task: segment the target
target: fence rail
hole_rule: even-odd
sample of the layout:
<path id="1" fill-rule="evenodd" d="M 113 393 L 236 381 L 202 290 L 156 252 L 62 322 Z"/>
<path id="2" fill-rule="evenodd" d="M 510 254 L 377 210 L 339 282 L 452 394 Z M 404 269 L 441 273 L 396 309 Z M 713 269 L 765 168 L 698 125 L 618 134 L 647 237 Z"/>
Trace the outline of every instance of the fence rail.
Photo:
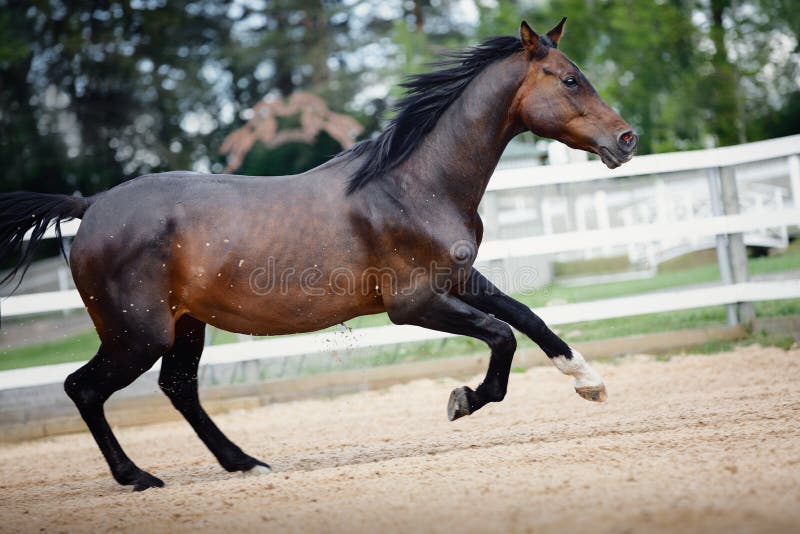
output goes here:
<path id="1" fill-rule="evenodd" d="M 732 306 L 756 301 L 800 298 L 800 280 L 773 282 L 748 282 L 740 276 L 734 277 L 729 263 L 728 238 L 753 230 L 800 225 L 800 135 L 730 147 L 637 157 L 621 169 L 611 171 L 598 162 L 589 162 L 547 167 L 499 169 L 492 178 L 486 193 L 559 184 L 706 169 L 711 183 L 732 166 L 787 157 L 792 207 L 779 210 L 744 213 L 717 211 L 714 216 L 678 222 L 648 224 L 486 241 L 480 248 L 478 262 L 515 258 L 616 245 L 672 239 L 677 236 L 698 237 L 716 236 L 720 244 L 718 250 L 724 285 L 676 291 L 670 291 L 583 303 L 544 307 L 537 311 L 548 323 L 559 324 L 680 310 L 716 305 Z M 324 333 L 252 341 L 206 347 L 203 365 L 306 354 L 320 351 L 362 348 L 453 337 L 447 334 L 409 326 L 387 326 L 360 329 L 347 333 Z M 83 308 L 83 303 L 75 290 L 11 296 L 2 300 L 0 304 L 3 317 L 21 316 Z M 80 363 L 0 372 L 0 389 L 55 382 Z M 70 221 L 62 226 L 63 236 L 76 235 L 80 221 Z M 56 237 L 51 228 L 45 236 Z M 728 313 L 732 321 L 736 314 Z"/>
<path id="2" fill-rule="evenodd" d="M 560 325 L 584 321 L 608 319 L 733 303 L 800 298 L 800 280 L 776 282 L 756 282 L 696 289 L 670 291 L 540 308 L 535 312 L 551 325 Z M 273 338 L 205 347 L 201 366 L 304 355 L 330 351 L 351 350 L 451 338 L 457 335 L 408 325 L 396 325 L 356 329 L 345 332 L 329 332 Z M 70 373 L 82 366 L 84 362 L 68 363 L 18 369 L 0 372 L 0 390 L 50 384 L 62 381 Z M 151 370 L 157 370 L 161 367 L 158 361 Z"/>
<path id="3" fill-rule="evenodd" d="M 596 161 L 583 162 L 564 165 L 535 167 L 532 173 L 530 167 L 499 169 L 493 176 L 486 191 L 497 191 L 547 185 L 576 183 L 596 180 L 728 167 L 772 159 L 794 156 L 800 153 L 800 134 L 775 139 L 719 148 L 637 156 L 620 168 L 611 170 Z M 800 190 L 800 167 L 793 186 Z"/>
<path id="4" fill-rule="evenodd" d="M 575 232 L 564 232 L 546 235 L 493 241 L 482 244 L 478 256 L 478 261 L 531 256 L 533 250 L 537 255 L 613 245 L 625 245 L 631 243 L 671 239 L 677 236 L 686 236 L 699 237 L 732 234 L 769 227 L 800 225 L 800 208 L 769 212 L 767 220 L 764 213 L 729 215 L 660 224 L 650 224 Z"/>

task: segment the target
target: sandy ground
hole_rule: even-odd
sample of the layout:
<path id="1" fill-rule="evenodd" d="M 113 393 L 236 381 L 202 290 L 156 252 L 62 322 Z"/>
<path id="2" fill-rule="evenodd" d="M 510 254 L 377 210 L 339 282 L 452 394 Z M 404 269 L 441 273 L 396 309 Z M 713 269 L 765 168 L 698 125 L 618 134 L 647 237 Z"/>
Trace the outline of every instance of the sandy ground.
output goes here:
<path id="1" fill-rule="evenodd" d="M 591 404 L 574 395 L 569 379 L 548 366 L 513 375 L 507 400 L 450 424 L 444 411 L 450 390 L 463 382 L 449 379 L 419 381 L 384 391 L 282 404 L 216 417 L 221 427 L 246 450 L 272 464 L 277 472 L 259 477 L 232 476 L 221 469 L 184 422 L 118 430 L 120 440 L 138 464 L 166 481 L 167 487 L 136 494 L 115 484 L 88 433 L 0 447 L 0 531 L 187 531 L 191 530 L 360 532 L 365 531 L 508 532 L 800 532 L 800 352 L 750 347 L 720 355 L 676 357 L 665 363 L 642 357 L 596 367 L 605 375 L 610 397 L 608 404 Z"/>

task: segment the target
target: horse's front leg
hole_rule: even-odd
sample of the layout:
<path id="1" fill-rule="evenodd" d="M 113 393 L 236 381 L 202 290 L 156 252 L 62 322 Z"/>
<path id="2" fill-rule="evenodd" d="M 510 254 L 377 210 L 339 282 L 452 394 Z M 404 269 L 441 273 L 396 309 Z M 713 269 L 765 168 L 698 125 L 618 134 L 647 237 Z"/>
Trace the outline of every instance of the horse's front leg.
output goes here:
<path id="1" fill-rule="evenodd" d="M 510 327 L 505 323 L 481 311 L 450 294 L 437 294 L 433 293 L 423 297 L 417 294 L 412 298 L 394 299 L 387 308 L 390 317 L 396 324 L 412 324 L 435 330 L 469 336 L 483 341 L 490 347 L 491 353 L 489 367 L 484 381 L 474 390 L 466 386 L 455 389 L 451 394 L 447 409 L 448 417 L 451 421 L 474 412 L 490 402 L 499 402 L 505 397 L 511 364 L 516 347 L 516 340 Z"/>
<path id="2" fill-rule="evenodd" d="M 601 402 L 606 400 L 607 394 L 602 378 L 595 372 L 578 351 L 572 348 L 549 329 L 542 319 L 532 312 L 530 308 L 503 293 L 475 269 L 473 269 L 465 285 L 457 291 L 458 298 L 468 304 L 509 324 L 532 339 L 545 353 L 562 373 L 573 376 L 575 380 L 575 390 L 584 399 Z"/>

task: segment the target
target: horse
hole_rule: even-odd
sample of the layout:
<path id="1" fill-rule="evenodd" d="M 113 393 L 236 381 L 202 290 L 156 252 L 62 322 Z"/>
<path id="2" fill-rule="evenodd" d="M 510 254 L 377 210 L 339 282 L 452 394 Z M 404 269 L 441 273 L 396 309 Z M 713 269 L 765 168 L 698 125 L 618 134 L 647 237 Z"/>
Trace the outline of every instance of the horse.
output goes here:
<path id="1" fill-rule="evenodd" d="M 493 37 L 467 50 L 450 53 L 433 71 L 409 78 L 394 117 L 377 137 L 360 142 L 319 167 L 295 176 L 251 177 L 178 171 L 140 176 L 92 197 L 17 192 L 0 195 L 0 260 L 20 255 L 4 282 L 24 274 L 46 229 L 72 217 L 83 219 L 68 256 L 73 279 L 101 341 L 97 354 L 66 379 L 64 386 L 102 452 L 115 481 L 139 491 L 164 485 L 163 481 L 137 466 L 123 451 L 104 415 L 104 403 L 113 393 L 127 386 L 161 359 L 159 386 L 227 472 L 268 473 L 271 466 L 245 453 L 216 426 L 199 403 L 197 377 L 206 324 L 230 331 L 263 336 L 316 331 L 362 315 L 386 312 L 390 320 L 483 340 L 491 352 L 486 378 L 474 389 L 465 385 L 452 391 L 447 404 L 448 419 L 456 420 L 505 397 L 516 340 L 512 327 L 531 338 L 563 373 L 573 377 L 576 393 L 593 402 L 607 399 L 603 379 L 529 308 L 502 292 L 472 266 L 484 233 L 477 208 L 505 146 L 524 130 L 597 154 L 610 169 L 630 161 L 639 139 L 633 128 L 605 103 L 576 65 L 557 48 L 566 18 L 552 29 L 540 36 L 523 20 L 518 36 Z"/>

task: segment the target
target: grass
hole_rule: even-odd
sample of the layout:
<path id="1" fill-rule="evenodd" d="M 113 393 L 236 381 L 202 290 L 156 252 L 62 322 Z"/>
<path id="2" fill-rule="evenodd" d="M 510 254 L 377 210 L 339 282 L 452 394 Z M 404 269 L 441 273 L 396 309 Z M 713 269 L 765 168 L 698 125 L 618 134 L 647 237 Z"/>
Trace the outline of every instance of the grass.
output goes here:
<path id="1" fill-rule="evenodd" d="M 555 277 L 563 277 L 580 276 L 628 271 L 631 267 L 627 256 L 613 256 L 568 262 L 555 262 L 553 266 Z"/>
<path id="2" fill-rule="evenodd" d="M 790 243 L 786 250 L 780 253 L 750 259 L 748 263 L 751 274 L 765 274 L 769 273 L 800 269 L 800 239 L 796 239 Z"/>
<path id="3" fill-rule="evenodd" d="M 745 346 L 756 344 L 763 346 L 772 346 L 787 350 L 796 344 L 793 337 L 789 335 L 773 334 L 762 331 L 760 332 L 752 332 L 746 337 L 742 339 L 734 341 L 709 341 L 692 347 L 684 352 L 690 354 L 712 354 L 730 351 L 739 346 Z M 668 361 L 672 358 L 673 354 L 661 354 L 656 356 L 656 361 Z"/>
<path id="4" fill-rule="evenodd" d="M 58 341 L 16 348 L 11 350 L 0 352 L 0 370 L 70 362 L 85 360 L 95 354 L 100 343 L 96 333 L 92 330 L 87 332 Z"/>
<path id="5" fill-rule="evenodd" d="M 676 270 L 668 269 L 649 279 L 601 284 L 584 287 L 565 287 L 557 284 L 532 292 L 515 296 L 527 305 L 537 309 L 553 302 L 578 302 L 610 298 L 718 281 L 719 274 L 715 263 L 709 264 L 692 260 L 689 267 Z M 666 331 L 722 325 L 726 319 L 725 307 L 721 306 L 563 325 L 557 329 L 566 340 L 574 342 Z M 58 341 L 18 348 L 0 352 L 0 370 L 49 364 L 85 360 L 96 352 L 100 340 L 92 331 Z M 354 365 L 381 365 L 446 357 L 483 351 L 486 347 L 480 342 L 467 338 L 453 338 L 416 344 L 404 344 L 356 352 L 350 358 Z M 750 274 L 763 274 L 800 269 L 800 241 L 794 241 L 784 253 L 749 259 Z M 755 304 L 757 317 L 770 317 L 800 314 L 800 300 L 791 300 L 760 302 Z M 385 313 L 355 318 L 347 323 L 350 328 L 361 328 L 385 325 L 391 323 Z M 236 334 L 212 329 L 212 344 L 220 344 L 236 342 Z M 780 346 L 786 345 L 787 339 L 778 340 L 755 335 L 754 339 Z M 524 336 L 518 336 L 519 347 L 533 346 L 532 342 Z M 335 331 L 340 327 L 333 327 L 327 330 Z"/>

